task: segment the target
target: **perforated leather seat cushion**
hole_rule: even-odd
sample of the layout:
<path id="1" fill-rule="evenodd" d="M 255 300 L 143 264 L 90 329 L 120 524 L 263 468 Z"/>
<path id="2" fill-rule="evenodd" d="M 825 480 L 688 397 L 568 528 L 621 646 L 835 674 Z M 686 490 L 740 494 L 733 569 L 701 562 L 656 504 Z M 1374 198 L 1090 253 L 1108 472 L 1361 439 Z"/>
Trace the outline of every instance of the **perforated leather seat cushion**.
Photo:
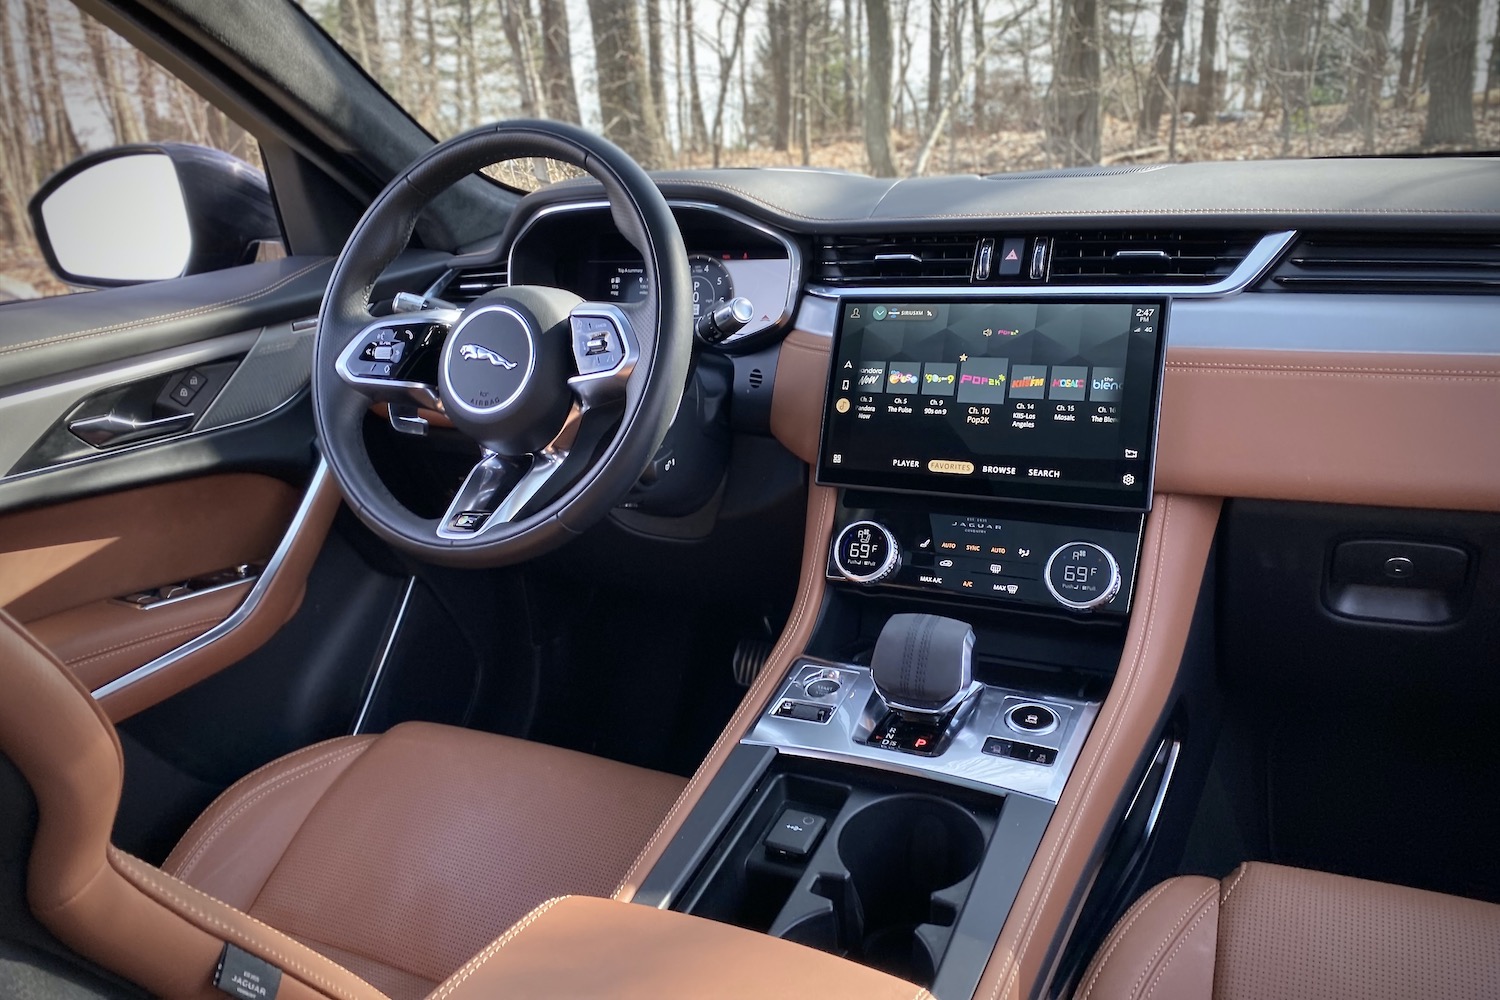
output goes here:
<path id="1" fill-rule="evenodd" d="M 317 745 L 268 765 L 230 789 L 195 823 L 164 866 L 167 871 L 301 941 L 354 971 L 396 1000 L 421 997 L 544 899 L 564 894 L 611 896 L 685 784 L 682 779 L 539 744 L 436 725 L 406 723 L 377 738 L 351 737 Z"/>
<path id="2" fill-rule="evenodd" d="M 1349 1000 L 1461 1000 L 1500 997 L 1500 906 L 1426 891 L 1268 864 L 1249 862 L 1221 882 L 1199 877 L 1173 878 L 1151 890 L 1127 912 L 1099 950 L 1076 995 L 1079 1000 Z"/>

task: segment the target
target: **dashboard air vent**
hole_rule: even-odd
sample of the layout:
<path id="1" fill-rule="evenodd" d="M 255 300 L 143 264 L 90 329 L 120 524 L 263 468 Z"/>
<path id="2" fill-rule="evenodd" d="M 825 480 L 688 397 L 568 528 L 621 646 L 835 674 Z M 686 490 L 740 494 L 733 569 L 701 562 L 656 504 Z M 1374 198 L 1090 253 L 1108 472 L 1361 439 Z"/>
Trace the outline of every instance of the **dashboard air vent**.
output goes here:
<path id="1" fill-rule="evenodd" d="M 496 264 L 460 269 L 447 281 L 438 297 L 457 305 L 465 305 L 472 302 L 480 296 L 497 288 L 504 287 L 508 284 L 508 272 L 506 262 Z"/>
<path id="2" fill-rule="evenodd" d="M 1447 293 L 1500 293 L 1500 237 L 1467 235 L 1357 234 L 1310 235 L 1299 241 L 1271 277 L 1275 285 L 1287 290 L 1326 291 Z"/>
<path id="3" fill-rule="evenodd" d="M 1231 274 L 1257 244 L 1260 233 L 1216 231 L 1122 231 L 1066 232 L 1054 236 L 1049 283 L 1086 285 L 1111 284 L 1151 285 L 1204 284 L 1221 280 Z"/>
<path id="4" fill-rule="evenodd" d="M 816 280 L 832 285 L 876 286 L 881 285 L 964 285 L 970 283 L 979 236 L 971 234 L 912 235 L 902 234 L 887 236 L 825 236 L 818 239 L 815 273 Z"/>

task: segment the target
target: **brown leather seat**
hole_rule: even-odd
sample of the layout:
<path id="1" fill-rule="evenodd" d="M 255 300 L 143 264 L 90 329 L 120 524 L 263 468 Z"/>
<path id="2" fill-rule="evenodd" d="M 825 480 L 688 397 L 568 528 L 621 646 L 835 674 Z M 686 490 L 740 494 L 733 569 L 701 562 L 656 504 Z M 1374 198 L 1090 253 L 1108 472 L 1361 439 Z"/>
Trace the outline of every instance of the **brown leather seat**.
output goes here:
<path id="1" fill-rule="evenodd" d="M 610 896 L 632 866 L 685 784 L 682 779 L 539 744 L 430 724 L 401 725 L 383 735 L 338 738 L 276 760 L 233 786 L 202 815 L 160 870 L 118 850 L 109 843 L 123 780 L 123 759 L 114 727 L 72 673 L 4 612 L 0 612 L 0 750 L 18 768 L 37 798 L 38 823 L 28 867 L 27 893 L 34 915 L 72 949 L 162 997 L 223 1000 L 211 983 L 226 941 L 283 970 L 278 1000 L 412 1000 L 424 996 L 521 917 L 550 898 L 566 894 Z"/>
<path id="2" fill-rule="evenodd" d="M 1205 877 L 1175 877 L 1150 890 L 1124 915 L 1099 950 L 1075 994 L 1075 1000 L 1387 1000 L 1425 1000 L 1500 997 L 1500 905 L 1347 877 L 1262 863 L 1246 863 L 1221 882 Z"/>
<path id="3" fill-rule="evenodd" d="M 164 871 L 328 956 L 396 1000 L 423 997 L 473 955 L 540 903 L 563 894 L 610 897 L 684 785 L 683 779 L 553 747 L 445 726 L 415 723 L 398 726 L 382 736 L 345 737 L 321 743 L 275 761 L 232 786 L 194 823 L 163 866 Z"/>

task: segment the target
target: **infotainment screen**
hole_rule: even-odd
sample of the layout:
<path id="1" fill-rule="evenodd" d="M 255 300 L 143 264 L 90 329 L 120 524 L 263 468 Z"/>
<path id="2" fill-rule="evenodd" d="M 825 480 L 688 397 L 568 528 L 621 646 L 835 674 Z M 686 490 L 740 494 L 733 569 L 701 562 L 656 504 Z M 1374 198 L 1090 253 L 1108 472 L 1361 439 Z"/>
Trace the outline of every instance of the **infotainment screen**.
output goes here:
<path id="1" fill-rule="evenodd" d="M 1155 415 L 1162 360 L 1162 302 L 965 301 L 842 302 L 823 426 L 818 479 L 825 484 L 1145 510 L 1150 506 Z"/>

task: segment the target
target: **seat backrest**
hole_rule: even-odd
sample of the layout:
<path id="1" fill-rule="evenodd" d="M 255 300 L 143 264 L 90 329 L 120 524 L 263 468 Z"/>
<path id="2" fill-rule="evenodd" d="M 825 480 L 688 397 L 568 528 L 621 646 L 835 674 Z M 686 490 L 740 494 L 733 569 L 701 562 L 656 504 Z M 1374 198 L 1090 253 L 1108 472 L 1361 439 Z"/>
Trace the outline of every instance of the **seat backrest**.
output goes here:
<path id="1" fill-rule="evenodd" d="M 39 819 L 28 867 L 28 902 L 37 919 L 63 942 L 87 958 L 156 994 L 168 998 L 223 998 L 211 983 L 226 941 L 283 970 L 280 1000 L 384 1000 L 384 995 L 337 964 L 292 939 L 113 847 L 110 838 L 123 787 L 123 754 L 113 725 L 72 673 L 11 617 L 0 611 L 0 753 L 14 763 L 33 790 Z"/>

